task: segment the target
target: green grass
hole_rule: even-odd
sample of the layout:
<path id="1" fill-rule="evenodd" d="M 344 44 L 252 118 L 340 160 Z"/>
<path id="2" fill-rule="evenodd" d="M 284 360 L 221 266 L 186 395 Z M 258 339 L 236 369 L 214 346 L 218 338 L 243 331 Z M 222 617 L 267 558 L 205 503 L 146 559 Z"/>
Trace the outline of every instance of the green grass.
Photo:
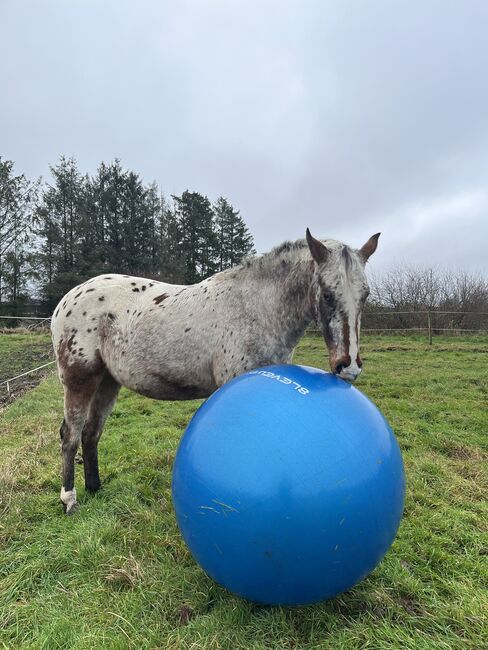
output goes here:
<path id="1" fill-rule="evenodd" d="M 407 477 L 406 512 L 396 542 L 376 570 L 354 589 L 327 603 L 294 609 L 262 607 L 243 601 L 212 582 L 194 562 L 179 536 L 171 506 L 171 467 L 178 441 L 198 402 L 161 403 L 123 391 L 101 441 L 100 458 L 103 489 L 93 497 L 85 494 L 77 467 L 80 510 L 74 517 L 64 517 L 58 499 L 60 485 L 58 435 L 62 409 L 61 388 L 52 376 L 0 414 L 0 648 L 129 648 L 261 650 L 301 649 L 451 649 L 488 647 L 487 619 L 487 495 L 488 483 L 487 458 L 488 342 L 484 338 L 437 339 L 431 348 L 421 338 L 365 338 L 362 352 L 366 370 L 357 385 L 379 405 L 394 428 L 404 455 Z M 325 367 L 324 345 L 319 338 L 307 337 L 297 351 L 295 362 Z"/>
<path id="2" fill-rule="evenodd" d="M 49 335 L 45 332 L 39 333 L 13 333 L 0 334 L 0 382 L 39 365 L 52 359 L 52 348 Z"/>

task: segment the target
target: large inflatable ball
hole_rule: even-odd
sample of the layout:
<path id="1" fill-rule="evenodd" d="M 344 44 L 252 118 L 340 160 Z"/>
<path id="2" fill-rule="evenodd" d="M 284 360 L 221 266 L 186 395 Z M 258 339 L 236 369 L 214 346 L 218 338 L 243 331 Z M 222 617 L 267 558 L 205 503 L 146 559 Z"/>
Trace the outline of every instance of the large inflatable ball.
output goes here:
<path id="1" fill-rule="evenodd" d="M 400 450 L 390 427 L 378 408 L 356 388 L 331 374 L 314 368 L 291 365 L 280 365 L 253 370 L 234 379 L 215 392 L 196 412 L 181 441 L 175 460 L 173 478 L 173 499 L 179 528 L 194 558 L 214 580 L 242 597 L 264 604 L 299 605 L 328 599 L 354 586 L 374 569 L 392 544 L 401 520 L 405 489 L 405 480 Z"/>

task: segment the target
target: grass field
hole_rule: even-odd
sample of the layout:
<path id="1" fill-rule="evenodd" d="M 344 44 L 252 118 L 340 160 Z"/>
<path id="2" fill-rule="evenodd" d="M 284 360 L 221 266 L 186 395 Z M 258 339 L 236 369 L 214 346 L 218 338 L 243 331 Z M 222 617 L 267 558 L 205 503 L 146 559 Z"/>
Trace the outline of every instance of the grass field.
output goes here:
<path id="1" fill-rule="evenodd" d="M 0 404 L 0 408 L 19 395 L 36 385 L 46 373 L 44 369 L 19 379 L 11 385 L 12 394 L 7 393 L 6 386 L 1 386 L 3 382 L 27 370 L 33 369 L 49 361 L 53 358 L 51 341 L 49 333 L 45 331 L 39 332 L 30 332 L 25 329 L 22 333 L 18 331 L 0 330 Z"/>
<path id="2" fill-rule="evenodd" d="M 0 413 L 0 648 L 131 648 L 256 650 L 311 649 L 479 649 L 488 647 L 487 615 L 488 427 L 488 340 L 481 338 L 436 339 L 433 347 L 413 338 L 366 338 L 363 343 L 365 371 L 357 385 L 375 401 L 389 419 L 403 452 L 407 476 L 406 512 L 397 539 L 378 569 L 356 588 L 327 603 L 295 609 L 262 607 L 240 600 L 212 582 L 193 561 L 178 534 L 171 505 L 171 466 L 180 436 L 198 402 L 160 403 L 123 391 L 99 445 L 103 488 L 96 496 L 85 495 L 78 466 L 79 513 L 65 518 L 59 503 L 59 428 L 62 408 L 61 389 L 53 375 Z M 324 344 L 317 338 L 307 337 L 296 352 L 295 362 L 324 367 Z M 0 336 L 0 352 L 6 356 L 15 339 Z"/>

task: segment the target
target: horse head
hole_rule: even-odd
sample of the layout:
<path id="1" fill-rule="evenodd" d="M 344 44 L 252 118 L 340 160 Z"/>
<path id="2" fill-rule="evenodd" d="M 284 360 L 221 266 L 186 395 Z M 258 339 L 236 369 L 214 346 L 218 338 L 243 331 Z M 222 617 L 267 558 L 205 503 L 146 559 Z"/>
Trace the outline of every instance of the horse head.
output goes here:
<path id="1" fill-rule="evenodd" d="M 348 381 L 354 381 L 361 372 L 362 363 L 359 352 L 359 342 L 361 314 L 369 292 L 369 287 L 364 268 L 367 261 L 376 249 L 380 233 L 375 234 L 358 250 L 352 249 L 337 241 L 329 241 L 325 244 L 313 237 L 307 228 L 306 238 L 314 263 L 314 273 L 312 301 L 317 324 L 323 334 L 329 353 L 330 366 L 333 373 Z"/>

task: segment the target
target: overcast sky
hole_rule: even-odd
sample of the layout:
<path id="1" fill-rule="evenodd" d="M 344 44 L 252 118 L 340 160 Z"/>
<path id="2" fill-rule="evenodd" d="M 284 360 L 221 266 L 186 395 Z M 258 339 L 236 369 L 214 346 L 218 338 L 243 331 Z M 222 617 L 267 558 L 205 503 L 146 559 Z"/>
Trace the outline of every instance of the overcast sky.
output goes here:
<path id="1" fill-rule="evenodd" d="M 0 0 L 0 155 L 16 162 L 16 170 L 30 177 L 48 176 L 49 166 L 62 154 L 75 156 L 82 171 L 94 172 L 99 162 L 119 157 L 125 166 L 140 172 L 146 181 L 156 180 L 167 195 L 188 189 L 206 193 L 212 200 L 223 194 L 240 210 L 254 235 L 259 252 L 285 240 L 303 237 L 307 225 L 316 236 L 340 239 L 359 246 L 373 233 L 383 231 L 373 268 L 379 271 L 400 260 L 488 271 L 488 3 L 484 0 L 295 0 Z"/>

